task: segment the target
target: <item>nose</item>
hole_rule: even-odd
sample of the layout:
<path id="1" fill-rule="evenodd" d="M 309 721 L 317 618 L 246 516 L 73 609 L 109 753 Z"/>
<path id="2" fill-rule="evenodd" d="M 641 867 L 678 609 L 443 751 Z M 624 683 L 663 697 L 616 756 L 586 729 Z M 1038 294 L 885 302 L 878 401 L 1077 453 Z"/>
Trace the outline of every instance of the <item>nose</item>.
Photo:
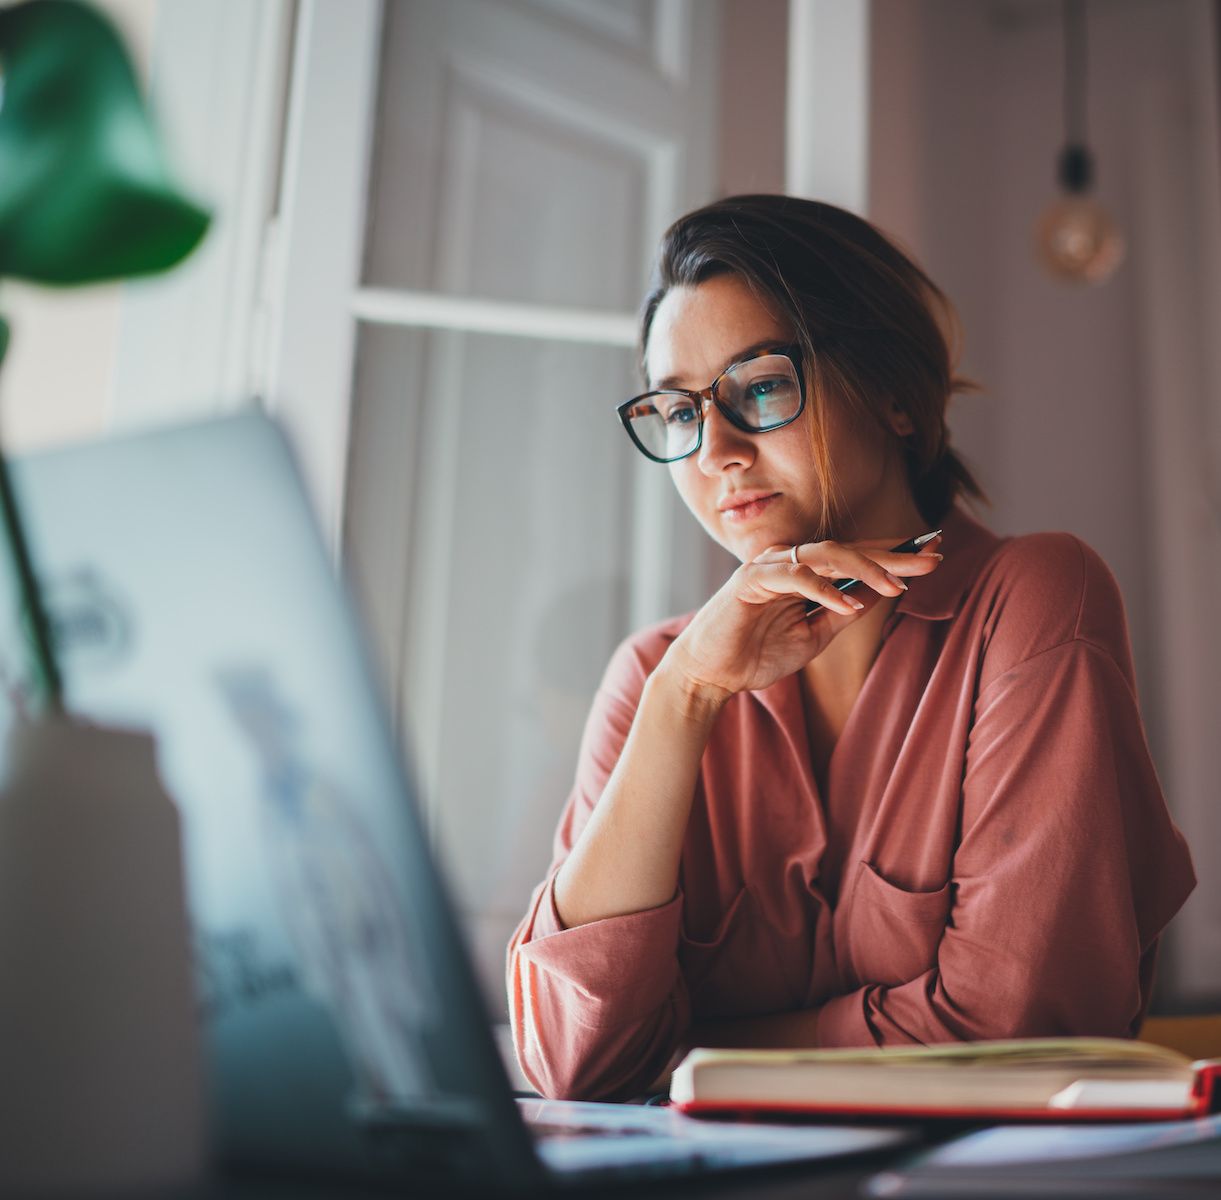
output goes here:
<path id="1" fill-rule="evenodd" d="M 755 455 L 755 446 L 751 436 L 736 428 L 710 400 L 705 397 L 701 446 L 696 456 L 701 472 L 712 477 L 734 467 L 744 467 L 750 465 Z"/>

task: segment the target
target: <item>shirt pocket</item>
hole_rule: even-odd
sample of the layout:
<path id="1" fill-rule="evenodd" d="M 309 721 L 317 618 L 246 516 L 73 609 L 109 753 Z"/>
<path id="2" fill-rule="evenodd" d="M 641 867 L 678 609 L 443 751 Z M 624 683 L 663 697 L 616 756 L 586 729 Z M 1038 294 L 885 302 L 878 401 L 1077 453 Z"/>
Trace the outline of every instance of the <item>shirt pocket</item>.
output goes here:
<path id="1" fill-rule="evenodd" d="M 679 933 L 678 959 L 690 997 L 692 1014 L 695 1019 L 754 1015 L 782 1010 L 794 1004 L 791 987 L 785 985 L 771 934 L 760 918 L 756 903 L 748 888 L 743 888 L 736 894 L 709 938 L 697 938 L 689 935 L 685 926 Z"/>
<path id="2" fill-rule="evenodd" d="M 837 930 L 837 953 L 849 978 L 850 989 L 875 983 L 894 987 L 916 978 L 937 964 L 937 952 L 950 912 L 952 883 L 948 882 L 934 891 L 907 891 L 884 878 L 870 863 L 860 862 L 851 901 L 844 924 Z"/>

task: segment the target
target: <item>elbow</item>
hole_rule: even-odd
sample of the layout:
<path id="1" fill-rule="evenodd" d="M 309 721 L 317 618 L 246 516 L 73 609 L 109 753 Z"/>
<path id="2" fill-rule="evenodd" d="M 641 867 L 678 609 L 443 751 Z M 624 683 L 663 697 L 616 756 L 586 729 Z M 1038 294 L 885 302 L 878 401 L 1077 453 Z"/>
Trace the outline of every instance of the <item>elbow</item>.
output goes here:
<path id="1" fill-rule="evenodd" d="M 600 1100 L 610 1098 L 603 1094 L 603 1065 L 595 1047 L 582 1044 L 587 1038 L 572 1035 L 591 1032 L 567 1028 L 563 1025 L 551 1026 L 545 1043 L 514 1022 L 514 1044 L 520 1069 L 535 1090 L 543 1097 L 556 1100 Z"/>
<path id="2" fill-rule="evenodd" d="M 642 954 L 638 967 L 623 969 L 622 956 L 608 954 L 605 947 L 597 944 L 558 963 L 540 964 L 519 945 L 510 945 L 507 964 L 509 1013 L 516 1056 L 522 1073 L 540 1095 L 557 1100 L 621 1100 L 643 1093 L 661 1073 L 690 1024 L 689 1002 L 681 976 L 672 960 L 654 965 L 657 955 Z"/>
<path id="3" fill-rule="evenodd" d="M 671 1061 L 680 1034 L 675 1022 L 659 1012 L 651 1019 L 620 1028 L 602 1029 L 588 1027 L 572 1020 L 549 1022 L 545 1039 L 516 1019 L 513 1023 L 514 1046 L 521 1071 L 540 1095 L 549 1099 L 607 1101 L 622 1101 L 645 1093 Z"/>

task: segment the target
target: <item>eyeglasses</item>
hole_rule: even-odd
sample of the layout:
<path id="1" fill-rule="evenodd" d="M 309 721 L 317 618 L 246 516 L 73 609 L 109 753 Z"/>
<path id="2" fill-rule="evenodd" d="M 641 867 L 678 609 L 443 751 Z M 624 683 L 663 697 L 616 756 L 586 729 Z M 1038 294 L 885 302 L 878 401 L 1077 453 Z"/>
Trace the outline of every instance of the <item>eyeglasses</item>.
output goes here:
<path id="1" fill-rule="evenodd" d="M 622 403 L 616 410 L 631 440 L 646 457 L 660 463 L 676 462 L 696 452 L 701 447 L 705 407 L 711 402 L 737 428 L 748 433 L 760 433 L 778 429 L 796 420 L 804 408 L 805 393 L 800 346 L 769 347 L 727 367 L 707 388 L 697 391 L 669 389 L 648 392 Z"/>

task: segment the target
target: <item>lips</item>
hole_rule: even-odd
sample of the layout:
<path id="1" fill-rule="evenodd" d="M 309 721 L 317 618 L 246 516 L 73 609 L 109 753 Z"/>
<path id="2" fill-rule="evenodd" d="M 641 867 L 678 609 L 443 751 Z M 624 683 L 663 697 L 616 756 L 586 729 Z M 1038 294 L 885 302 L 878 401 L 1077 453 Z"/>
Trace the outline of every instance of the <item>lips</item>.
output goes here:
<path id="1" fill-rule="evenodd" d="M 762 490 L 733 492 L 721 499 L 717 506 L 719 511 L 726 511 L 768 498 L 778 494 Z"/>
<path id="2" fill-rule="evenodd" d="M 718 505 L 718 509 L 726 520 L 738 522 L 751 519 L 761 514 L 768 505 L 778 497 L 779 493 L 758 490 L 733 493 L 721 499 Z"/>

